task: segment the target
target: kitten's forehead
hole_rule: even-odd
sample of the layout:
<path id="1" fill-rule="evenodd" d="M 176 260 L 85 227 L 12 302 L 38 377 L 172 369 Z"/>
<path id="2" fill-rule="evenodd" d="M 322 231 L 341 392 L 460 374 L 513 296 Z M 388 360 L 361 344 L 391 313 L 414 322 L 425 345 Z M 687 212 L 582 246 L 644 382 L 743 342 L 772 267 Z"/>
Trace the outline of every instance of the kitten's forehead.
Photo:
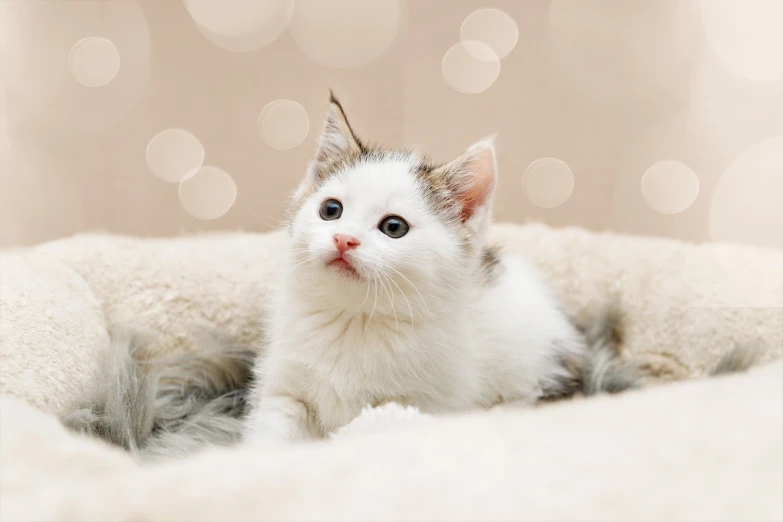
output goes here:
<path id="1" fill-rule="evenodd" d="M 409 197 L 418 192 L 418 186 L 416 174 L 418 170 L 418 158 L 411 155 L 397 155 L 383 158 L 367 158 L 345 167 L 343 171 L 334 177 L 333 181 L 341 185 L 346 189 L 361 195 L 369 196 L 376 195 L 391 198 Z"/>

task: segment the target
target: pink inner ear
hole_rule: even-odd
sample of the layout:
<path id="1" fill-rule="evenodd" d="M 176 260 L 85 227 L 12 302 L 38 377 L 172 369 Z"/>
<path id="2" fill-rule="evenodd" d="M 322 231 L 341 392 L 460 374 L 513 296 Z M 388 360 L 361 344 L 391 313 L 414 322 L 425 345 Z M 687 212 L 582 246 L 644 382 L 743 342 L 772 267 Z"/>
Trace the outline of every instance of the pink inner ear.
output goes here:
<path id="1" fill-rule="evenodd" d="M 496 179 L 494 150 L 491 145 L 481 144 L 477 150 L 468 152 L 469 158 L 464 166 L 467 177 L 467 186 L 461 193 L 460 198 L 463 204 L 462 213 L 462 220 L 467 221 L 472 217 L 477 209 L 487 204 L 493 191 Z"/>

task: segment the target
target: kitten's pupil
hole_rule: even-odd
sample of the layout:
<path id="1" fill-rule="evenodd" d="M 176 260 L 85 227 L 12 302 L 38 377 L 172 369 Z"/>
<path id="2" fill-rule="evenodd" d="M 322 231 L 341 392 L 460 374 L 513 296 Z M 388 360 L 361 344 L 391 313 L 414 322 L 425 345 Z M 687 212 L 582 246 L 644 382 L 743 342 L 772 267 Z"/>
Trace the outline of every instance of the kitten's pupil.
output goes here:
<path id="1" fill-rule="evenodd" d="M 343 209 L 342 205 L 338 200 L 334 199 L 328 199 L 323 202 L 320 208 L 319 213 L 320 217 L 324 220 L 335 220 L 340 218 Z"/>
<path id="2" fill-rule="evenodd" d="M 391 238 L 399 238 L 405 235 L 409 230 L 409 226 L 405 220 L 398 216 L 390 216 L 382 220 L 379 226 L 379 230 Z"/>

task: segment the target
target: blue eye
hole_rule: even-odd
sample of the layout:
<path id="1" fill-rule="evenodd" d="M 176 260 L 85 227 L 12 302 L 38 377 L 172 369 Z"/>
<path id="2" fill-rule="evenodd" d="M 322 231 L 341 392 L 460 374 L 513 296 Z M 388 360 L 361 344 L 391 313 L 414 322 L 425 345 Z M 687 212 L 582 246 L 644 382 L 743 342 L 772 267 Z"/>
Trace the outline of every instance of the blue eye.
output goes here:
<path id="1" fill-rule="evenodd" d="M 335 220 L 339 219 L 342 213 L 343 209 L 342 204 L 338 200 L 334 199 L 328 199 L 323 202 L 320 208 L 319 213 L 320 217 L 324 220 Z"/>
<path id="2" fill-rule="evenodd" d="M 409 230 L 409 225 L 404 219 L 398 216 L 388 216 L 381 221 L 378 226 L 379 230 L 388 236 L 395 239 L 403 237 Z"/>

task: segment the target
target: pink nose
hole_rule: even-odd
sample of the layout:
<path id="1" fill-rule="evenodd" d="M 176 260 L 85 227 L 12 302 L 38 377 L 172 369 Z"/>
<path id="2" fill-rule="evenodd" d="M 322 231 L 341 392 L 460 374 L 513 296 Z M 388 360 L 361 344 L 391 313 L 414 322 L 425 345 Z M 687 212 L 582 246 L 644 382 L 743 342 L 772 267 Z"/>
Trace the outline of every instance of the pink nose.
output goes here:
<path id="1" fill-rule="evenodd" d="M 360 244 L 359 240 L 352 236 L 347 235 L 338 233 L 334 235 L 334 241 L 336 246 L 339 253 L 342 254 L 348 250 L 355 248 Z"/>

